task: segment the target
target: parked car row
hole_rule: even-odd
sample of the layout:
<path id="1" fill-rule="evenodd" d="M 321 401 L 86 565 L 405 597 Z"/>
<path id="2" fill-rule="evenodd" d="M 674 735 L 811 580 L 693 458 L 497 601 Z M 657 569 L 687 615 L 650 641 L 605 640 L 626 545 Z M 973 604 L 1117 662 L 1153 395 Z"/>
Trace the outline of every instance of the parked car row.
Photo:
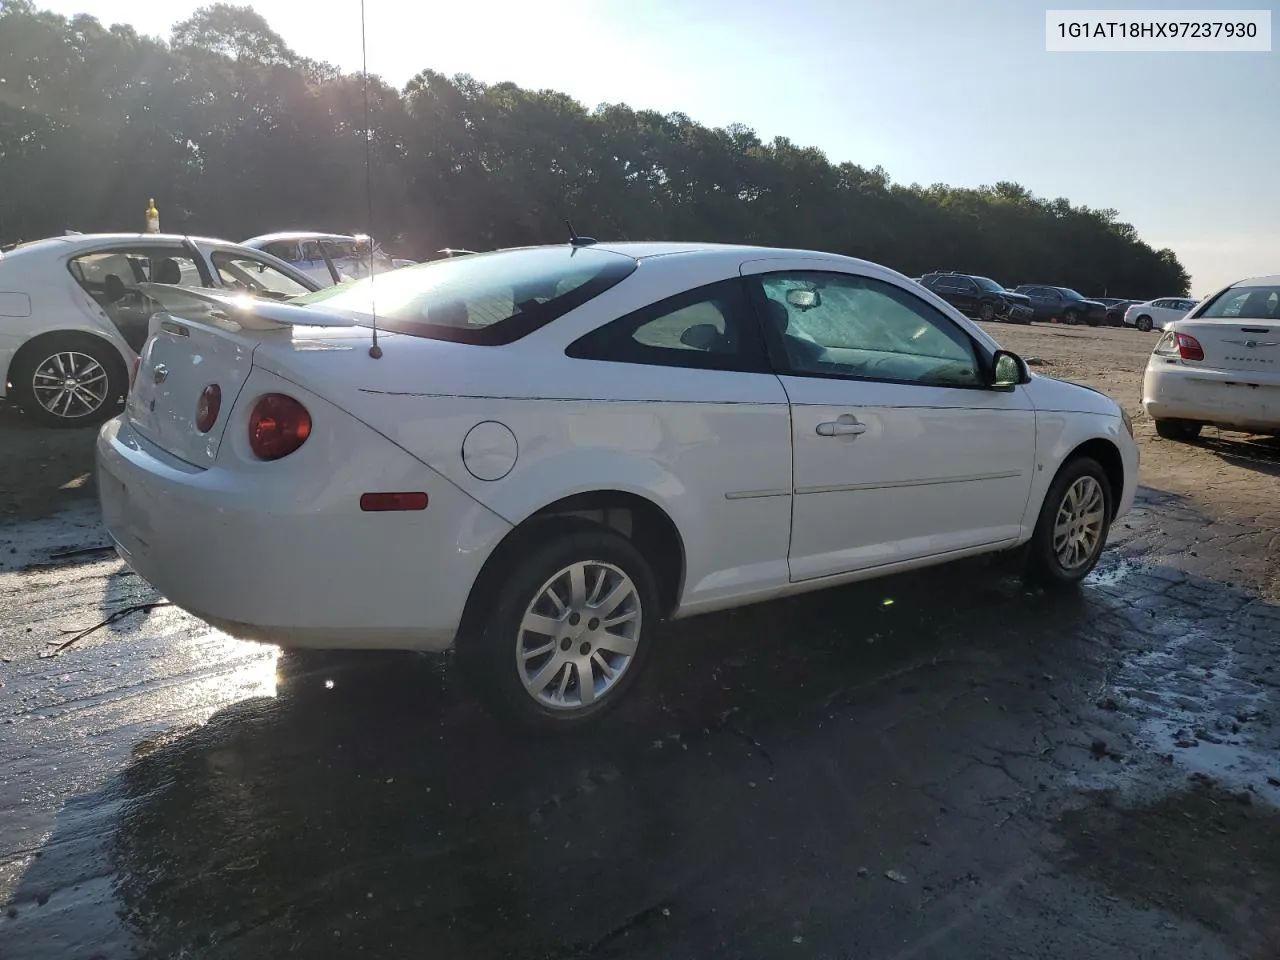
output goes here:
<path id="1" fill-rule="evenodd" d="M 923 275 L 917 281 L 968 316 L 990 322 L 994 320 L 1017 323 L 1030 323 L 1034 317 L 1030 299 L 1026 296 L 1009 290 L 990 278 L 952 272 L 934 272 Z"/>
<path id="2" fill-rule="evenodd" d="M 941 297 L 968 316 L 987 321 L 993 320 L 1027 324 L 1035 320 L 1059 320 L 1068 324 L 1085 323 L 1096 326 L 1106 319 L 1107 305 L 1099 301 L 1087 299 L 1071 288 L 1030 284 L 1021 285 L 1011 290 L 987 277 L 950 271 L 938 271 L 925 274 L 915 281 Z"/>

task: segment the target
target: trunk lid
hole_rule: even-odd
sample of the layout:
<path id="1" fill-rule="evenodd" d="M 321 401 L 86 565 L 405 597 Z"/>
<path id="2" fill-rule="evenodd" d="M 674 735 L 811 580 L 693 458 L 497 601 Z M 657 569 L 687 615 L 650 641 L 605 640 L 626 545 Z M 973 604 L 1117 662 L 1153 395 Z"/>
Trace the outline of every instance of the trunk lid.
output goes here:
<path id="1" fill-rule="evenodd" d="M 172 455 L 192 465 L 205 468 L 213 465 L 235 401 L 250 373 L 255 350 L 264 342 L 289 339 L 292 326 L 303 321 L 344 326 L 349 322 L 321 316 L 307 309 L 219 295 L 204 291 L 145 284 L 147 294 L 160 301 L 170 313 L 156 313 L 150 320 L 150 337 L 144 346 L 124 416 L 139 434 Z M 217 415 L 208 431 L 199 430 L 196 420 L 202 394 L 209 385 L 217 385 L 221 397 Z"/>
<path id="2" fill-rule="evenodd" d="M 1185 361 L 1186 366 L 1194 368 L 1212 368 L 1217 370 L 1247 372 L 1271 380 L 1280 380 L 1280 324 L 1261 320 L 1242 320 L 1237 318 L 1201 319 L 1192 320 L 1180 319 L 1170 324 L 1165 338 L 1180 334 L 1192 337 L 1199 343 L 1204 355 L 1203 361 Z"/>

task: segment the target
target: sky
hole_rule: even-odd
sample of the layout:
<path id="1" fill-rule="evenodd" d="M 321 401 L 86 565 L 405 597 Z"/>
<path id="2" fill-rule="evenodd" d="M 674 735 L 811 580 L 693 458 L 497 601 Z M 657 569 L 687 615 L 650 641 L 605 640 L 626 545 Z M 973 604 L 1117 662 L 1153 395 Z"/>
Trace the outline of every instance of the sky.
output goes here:
<path id="1" fill-rule="evenodd" d="M 1172 247 L 1192 276 L 1192 295 L 1202 295 L 1247 276 L 1280 273 L 1280 53 L 1046 53 L 1044 9 L 1068 6 L 1015 0 L 543 0 L 472 0 L 411 5 L 395 0 L 365 0 L 369 71 L 400 85 L 422 69 L 566 92 L 590 107 L 607 101 L 682 113 L 711 126 L 743 122 L 767 139 L 780 135 L 823 150 L 832 161 L 884 167 L 895 182 L 976 186 L 1012 179 L 1039 195 L 1117 211 L 1152 247 Z M 360 0 L 253 0 L 250 4 L 301 54 L 351 70 L 361 69 Z M 37 6 L 63 14 L 90 13 L 105 23 L 128 22 L 140 32 L 160 36 L 202 4 L 194 0 L 36 0 Z M 1161 9 L 1235 9 L 1248 4 L 1165 2 Z M 1132 5 L 1091 0 L 1088 9 L 1131 9 Z"/>

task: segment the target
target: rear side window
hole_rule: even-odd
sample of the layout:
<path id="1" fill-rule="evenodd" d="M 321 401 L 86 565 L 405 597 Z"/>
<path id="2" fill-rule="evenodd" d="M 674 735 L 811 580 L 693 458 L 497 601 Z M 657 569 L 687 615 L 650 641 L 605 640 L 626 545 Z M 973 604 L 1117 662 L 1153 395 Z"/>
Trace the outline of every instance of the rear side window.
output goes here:
<path id="1" fill-rule="evenodd" d="M 151 315 L 166 309 L 167 287 L 203 287 L 199 266 L 182 247 L 140 246 L 84 254 L 69 261 L 68 268 L 75 280 L 102 309 L 132 349 L 139 351 L 147 336 Z"/>
<path id="2" fill-rule="evenodd" d="M 1270 322 L 1280 322 L 1280 287 L 1239 287 L 1226 290 L 1211 301 L 1197 315 L 1201 318 L 1232 318 L 1244 320 L 1262 320 Z"/>
<path id="3" fill-rule="evenodd" d="M 638 267 L 633 258 L 603 250 L 565 246 L 519 249 L 432 261 L 317 291 L 293 302 L 303 305 L 316 305 L 352 316 L 357 323 L 370 324 L 375 313 L 379 327 L 408 335 L 476 344 L 500 344 L 512 342 L 583 304 L 624 280 Z"/>
<path id="4" fill-rule="evenodd" d="M 575 358 L 650 365 L 749 372 L 766 372 L 768 367 L 756 321 L 740 279 L 735 278 L 691 290 L 643 308 L 608 324 L 582 337 L 567 348 L 566 355 Z"/>

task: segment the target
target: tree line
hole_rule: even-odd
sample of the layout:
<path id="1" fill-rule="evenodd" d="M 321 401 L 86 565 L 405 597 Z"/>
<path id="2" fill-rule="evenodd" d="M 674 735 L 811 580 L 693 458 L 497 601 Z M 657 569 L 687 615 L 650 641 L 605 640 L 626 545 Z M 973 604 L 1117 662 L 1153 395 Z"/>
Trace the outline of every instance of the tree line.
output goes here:
<path id="1" fill-rule="evenodd" d="M 565 217 L 581 232 L 604 239 L 672 239 L 750 243 L 826 250 L 874 260 L 912 275 L 939 268 L 989 275 L 1003 283 L 1041 282 L 1073 287 L 1087 294 L 1142 298 L 1187 294 L 1190 279 L 1171 249 L 1153 250 L 1116 212 L 1037 197 L 1012 181 L 972 188 L 896 184 L 882 168 L 832 162 L 819 150 L 778 137 L 766 142 L 747 126 L 707 127 L 684 115 L 606 104 L 589 109 L 566 94 L 423 70 L 401 89 L 297 54 L 253 9 L 220 3 L 202 8 L 161 40 L 84 15 L 68 18 L 39 9 L 29 0 L 0 0 L 0 243 L 63 233 L 140 230 L 147 199 L 156 198 L 163 230 L 233 239 L 289 228 L 371 232 L 400 255 L 425 259 L 444 246 L 478 250 L 565 240 Z"/>

